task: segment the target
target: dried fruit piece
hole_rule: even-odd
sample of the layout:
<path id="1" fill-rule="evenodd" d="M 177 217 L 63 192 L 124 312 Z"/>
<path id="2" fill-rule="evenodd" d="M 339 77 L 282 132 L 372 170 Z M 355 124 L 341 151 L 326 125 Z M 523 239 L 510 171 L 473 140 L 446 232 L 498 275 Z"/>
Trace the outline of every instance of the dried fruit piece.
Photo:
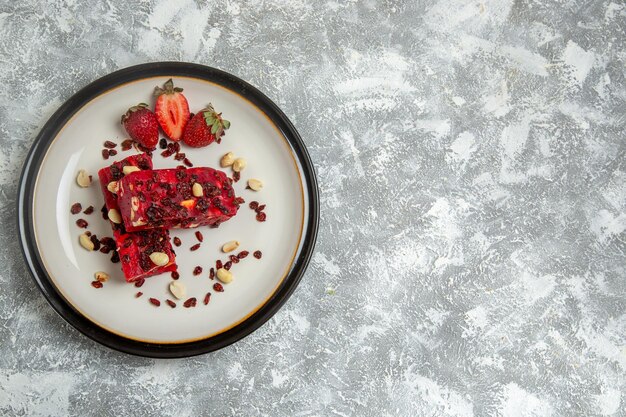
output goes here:
<path id="1" fill-rule="evenodd" d="M 248 251 L 241 251 L 237 256 L 239 259 L 243 259 L 247 257 L 249 253 Z"/>
<path id="2" fill-rule="evenodd" d="M 172 271 L 171 274 L 172 279 L 174 280 L 178 280 L 180 278 L 180 274 L 176 271 Z"/>
<path id="3" fill-rule="evenodd" d="M 230 166 L 233 165 L 235 158 L 233 153 L 231 152 L 227 152 L 229 153 L 224 154 L 220 160 L 220 166 L 225 168 Z"/>
<path id="4" fill-rule="evenodd" d="M 162 252 L 154 252 L 149 255 L 150 260 L 156 265 L 159 266 L 163 266 L 168 264 L 169 262 L 169 257 L 166 253 Z"/>
<path id="5" fill-rule="evenodd" d="M 196 266 L 193 271 L 193 275 L 196 276 L 201 274 L 203 269 L 202 268 L 201 266 Z"/>
<path id="6" fill-rule="evenodd" d="M 83 219 L 80 219 L 76 220 L 76 225 L 80 228 L 84 228 L 88 227 L 88 222 Z"/>
<path id="7" fill-rule="evenodd" d="M 145 282 L 145 280 L 144 278 L 140 278 L 134 282 L 134 286 L 138 288 L 142 287 Z"/>
<path id="8" fill-rule="evenodd" d="M 239 241 L 233 240 L 233 241 L 226 242 L 224 245 L 223 243 L 222 250 L 225 254 L 226 253 L 236 250 L 239 246 L 240 245 Z"/>
<path id="9" fill-rule="evenodd" d="M 261 259 L 262 257 L 262 252 L 259 250 L 258 250 L 254 252 L 253 255 L 256 259 Z"/>
<path id="10" fill-rule="evenodd" d="M 237 158 L 233 163 L 232 167 L 233 171 L 237 172 L 241 172 L 246 166 L 247 164 L 245 159 L 243 158 Z"/>
<path id="11" fill-rule="evenodd" d="M 142 296 L 143 294 L 143 292 L 138 292 L 135 294 L 135 298 L 138 298 Z"/>
<path id="12" fill-rule="evenodd" d="M 176 303 L 173 301 L 169 299 L 166 299 L 166 303 L 172 308 L 175 308 L 176 307 Z"/>
<path id="13" fill-rule="evenodd" d="M 159 307 L 161 303 L 160 302 L 158 299 L 153 298 L 149 298 L 149 302 L 158 307 Z"/>
<path id="14" fill-rule="evenodd" d="M 90 186 L 92 181 L 90 176 L 87 172 L 86 170 L 82 169 L 78 171 L 78 172 L 76 180 L 77 183 L 80 187 L 85 188 Z"/>
<path id="15" fill-rule="evenodd" d="M 84 248 L 89 251 L 93 251 L 94 249 L 94 245 L 89 236 L 85 233 L 79 236 L 79 242 L 83 248 Z"/>
<path id="16" fill-rule="evenodd" d="M 178 281 L 172 281 L 169 285 L 169 289 L 172 294 L 175 298 L 180 299 L 184 298 L 186 295 L 186 287 L 182 282 Z"/>
<path id="17" fill-rule="evenodd" d="M 255 210 L 258 208 L 259 204 L 257 201 L 251 201 L 249 204 L 250 209 Z"/>
<path id="18" fill-rule="evenodd" d="M 103 146 L 106 148 L 112 149 L 116 147 L 117 145 L 117 144 L 111 141 L 107 140 L 108 141 L 105 141 Z"/>
<path id="19" fill-rule="evenodd" d="M 92 206 L 90 206 L 86 208 L 83 212 L 83 214 L 89 215 L 93 213 L 94 211 L 94 207 Z"/>
<path id="20" fill-rule="evenodd" d="M 248 188 L 252 189 L 254 191 L 259 191 L 263 188 L 263 184 L 260 180 L 256 179 L 249 179 L 247 182 Z"/>
<path id="21" fill-rule="evenodd" d="M 223 292 L 224 290 L 223 286 L 219 283 L 216 283 L 213 285 L 213 289 L 217 292 Z"/>
<path id="22" fill-rule="evenodd" d="M 180 247 L 182 243 L 179 237 L 174 237 L 173 240 L 174 245 L 178 247 Z"/>
<path id="23" fill-rule="evenodd" d="M 222 282 L 226 284 L 230 283 L 233 279 L 233 274 L 229 271 L 224 268 L 221 268 L 217 270 L 217 278 Z"/>
<path id="24" fill-rule="evenodd" d="M 82 209 L 82 205 L 79 203 L 74 203 L 71 207 L 70 211 L 72 215 L 73 214 L 78 214 Z"/>
<path id="25" fill-rule="evenodd" d="M 102 288 L 103 286 L 102 282 L 98 281 L 95 281 L 91 282 L 91 284 L 93 287 L 99 289 L 97 288 Z"/>
<path id="26" fill-rule="evenodd" d="M 190 246 L 190 251 L 195 251 L 201 247 L 200 243 L 198 243 L 196 244 L 191 247 Z"/>
<path id="27" fill-rule="evenodd" d="M 196 237 L 199 242 L 203 242 L 203 236 L 201 232 L 200 231 L 196 231 L 195 234 Z"/>
<path id="28" fill-rule="evenodd" d="M 209 291 L 205 296 L 203 301 L 204 305 L 208 305 L 208 304 L 210 301 L 211 294 Z"/>
<path id="29" fill-rule="evenodd" d="M 103 282 L 103 283 L 108 281 L 110 277 L 108 273 L 101 271 L 99 271 L 94 274 L 96 281 Z"/>
<path id="30" fill-rule="evenodd" d="M 197 299 L 194 297 L 192 297 L 190 298 L 184 302 L 183 306 L 186 308 L 195 307 L 197 302 Z"/>
<path id="31" fill-rule="evenodd" d="M 121 147 L 122 151 L 127 151 L 131 149 L 132 147 L 132 140 L 128 139 L 126 139 L 121 143 Z"/>
<path id="32" fill-rule="evenodd" d="M 261 212 L 256 215 L 256 220 L 260 222 L 265 222 L 266 220 L 266 213 L 262 212 Z"/>

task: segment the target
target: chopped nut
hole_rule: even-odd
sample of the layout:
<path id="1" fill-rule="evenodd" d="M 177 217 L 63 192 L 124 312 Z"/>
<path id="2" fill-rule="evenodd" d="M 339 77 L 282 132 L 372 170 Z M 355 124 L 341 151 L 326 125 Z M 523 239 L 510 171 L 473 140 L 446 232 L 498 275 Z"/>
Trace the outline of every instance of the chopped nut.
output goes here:
<path id="1" fill-rule="evenodd" d="M 182 206 L 188 209 L 192 209 L 194 207 L 195 203 L 196 202 L 192 199 L 188 199 L 190 200 L 184 200 L 179 203 Z"/>
<path id="2" fill-rule="evenodd" d="M 222 246 L 222 251 L 225 253 L 231 252 L 239 247 L 240 243 L 239 241 L 234 240 L 226 243 Z"/>
<path id="3" fill-rule="evenodd" d="M 107 188 L 108 191 L 116 195 L 119 189 L 119 183 L 116 181 L 112 181 L 108 183 Z"/>
<path id="4" fill-rule="evenodd" d="M 169 285 L 169 289 L 173 296 L 178 299 L 182 299 L 182 298 L 186 297 L 186 286 L 182 283 L 178 281 L 172 281 Z"/>
<path id="5" fill-rule="evenodd" d="M 95 273 L 94 276 L 96 280 L 103 283 L 108 281 L 110 277 L 109 274 L 106 273 L 102 271 L 99 271 Z"/>
<path id="6" fill-rule="evenodd" d="M 249 188 L 253 190 L 254 191 L 258 191 L 262 189 L 263 188 L 263 184 L 260 180 L 254 179 L 249 179 L 247 182 Z"/>
<path id="7" fill-rule="evenodd" d="M 89 251 L 93 251 L 94 249 L 94 244 L 86 233 L 79 235 L 79 241 L 82 247 Z"/>
<path id="8" fill-rule="evenodd" d="M 121 215 L 117 209 L 110 209 L 108 212 L 108 217 L 112 222 L 116 224 L 120 224 L 122 221 Z"/>
<path id="9" fill-rule="evenodd" d="M 130 173 L 140 171 L 140 168 L 139 168 L 135 166 L 128 165 L 123 167 L 123 171 L 124 175 L 129 175 Z"/>
<path id="10" fill-rule="evenodd" d="M 246 166 L 246 160 L 242 158 L 237 158 L 233 163 L 232 167 L 233 171 L 238 172 L 242 171 Z"/>
<path id="11" fill-rule="evenodd" d="M 162 252 L 153 252 L 153 253 L 149 255 L 150 258 L 153 263 L 158 266 L 163 266 L 168 264 L 169 260 L 169 258 L 167 254 Z"/>
<path id="12" fill-rule="evenodd" d="M 222 156 L 220 163 L 221 167 L 227 167 L 233 165 L 234 161 L 234 154 L 231 152 L 229 152 Z"/>
<path id="13" fill-rule="evenodd" d="M 200 183 L 194 183 L 192 187 L 192 190 L 193 196 L 198 197 L 202 197 L 203 195 L 203 189 Z"/>
<path id="14" fill-rule="evenodd" d="M 218 279 L 222 282 L 226 284 L 230 283 L 233 279 L 233 274 L 229 271 L 224 268 L 221 268 L 217 270 L 216 274 Z"/>
<path id="15" fill-rule="evenodd" d="M 92 181 L 88 173 L 83 169 L 82 169 L 78 171 L 78 174 L 76 180 L 77 183 L 80 187 L 85 188 L 90 186 Z"/>
<path id="16" fill-rule="evenodd" d="M 135 211 L 137 211 L 139 208 L 140 202 L 138 197 L 134 196 L 131 199 L 131 209 Z"/>

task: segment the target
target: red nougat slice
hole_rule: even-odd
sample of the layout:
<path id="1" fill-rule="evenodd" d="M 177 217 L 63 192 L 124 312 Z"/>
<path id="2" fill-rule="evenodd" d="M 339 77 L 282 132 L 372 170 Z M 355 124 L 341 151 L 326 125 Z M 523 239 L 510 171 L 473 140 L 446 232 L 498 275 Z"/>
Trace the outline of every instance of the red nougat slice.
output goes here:
<path id="1" fill-rule="evenodd" d="M 175 257 L 169 238 L 169 233 L 166 229 L 160 228 L 145 231 L 128 233 L 122 224 L 111 223 L 112 228 L 124 275 L 127 282 L 139 281 L 154 275 L 176 270 Z M 101 169 L 98 174 L 107 210 L 115 209 L 119 211 L 118 197 L 108 189 L 108 185 L 113 182 L 119 182 L 124 177 L 123 168 L 127 166 L 134 166 L 144 170 L 152 170 L 152 161 L 147 155 L 142 154 L 129 157 L 108 167 Z M 161 266 L 155 265 L 150 259 L 149 255 L 154 252 L 162 252 L 167 254 L 169 258 L 168 264 Z"/>
<path id="2" fill-rule="evenodd" d="M 224 172 L 207 167 L 185 168 L 133 172 L 119 182 L 118 201 L 123 221 L 127 231 L 145 230 L 157 227 L 172 228 L 189 228 L 206 225 L 215 227 L 234 216 L 243 200 L 235 196 L 232 181 Z"/>

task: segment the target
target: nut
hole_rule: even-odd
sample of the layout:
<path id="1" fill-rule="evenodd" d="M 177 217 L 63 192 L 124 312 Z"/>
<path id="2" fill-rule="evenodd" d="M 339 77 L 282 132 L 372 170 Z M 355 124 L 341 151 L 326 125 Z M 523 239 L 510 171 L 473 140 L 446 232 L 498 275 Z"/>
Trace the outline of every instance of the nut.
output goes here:
<path id="1" fill-rule="evenodd" d="M 186 297 L 186 287 L 183 283 L 176 281 L 172 281 L 169 285 L 169 289 L 173 296 L 178 299 L 182 299 Z"/>
<path id="2" fill-rule="evenodd" d="M 116 195 L 119 189 L 119 183 L 116 181 L 112 181 L 108 183 L 107 188 L 108 191 Z"/>
<path id="3" fill-rule="evenodd" d="M 106 273 L 102 271 L 99 271 L 94 274 L 95 280 L 103 283 L 108 281 L 110 277 L 109 274 Z"/>
<path id="4" fill-rule="evenodd" d="M 216 274 L 218 279 L 222 282 L 226 284 L 230 283 L 233 279 L 233 274 L 229 271 L 224 268 L 221 268 L 217 270 Z"/>
<path id="5" fill-rule="evenodd" d="M 233 171 L 238 172 L 242 171 L 246 166 L 246 160 L 242 158 L 237 158 L 233 163 L 232 167 Z"/>
<path id="6" fill-rule="evenodd" d="M 94 244 L 91 240 L 89 236 L 88 237 L 86 233 L 79 235 L 79 241 L 82 247 L 89 251 L 93 251 L 94 249 Z"/>
<path id="7" fill-rule="evenodd" d="M 229 152 L 222 156 L 220 163 L 221 167 L 227 167 L 233 165 L 234 159 L 234 154 L 231 152 Z"/>
<path id="8" fill-rule="evenodd" d="M 78 171 L 78 172 L 76 180 L 77 183 L 80 187 L 85 188 L 90 186 L 92 181 L 90 176 L 87 172 L 86 170 L 82 169 Z"/>
<path id="9" fill-rule="evenodd" d="M 139 168 L 135 166 L 128 165 L 123 167 L 123 171 L 124 175 L 129 175 L 130 173 L 140 171 L 140 168 Z"/>
<path id="10" fill-rule="evenodd" d="M 187 200 L 183 200 L 178 204 L 188 209 L 193 209 L 193 208 L 195 205 L 195 200 L 191 199 Z"/>
<path id="11" fill-rule="evenodd" d="M 134 196 L 132 197 L 131 198 L 131 209 L 135 211 L 136 211 L 140 208 L 139 207 L 140 202 L 138 197 Z"/>
<path id="12" fill-rule="evenodd" d="M 169 258 L 167 254 L 162 252 L 154 252 L 149 255 L 149 256 L 151 260 L 155 265 L 160 266 L 164 266 L 168 264 L 169 260 Z"/>
<path id="13" fill-rule="evenodd" d="M 194 183 L 192 187 L 192 192 L 193 196 L 198 197 L 202 197 L 203 195 L 203 189 L 200 183 Z"/>
<path id="14" fill-rule="evenodd" d="M 108 217 L 112 222 L 116 224 L 120 224 L 122 221 L 121 215 L 117 209 L 110 209 L 108 212 Z"/>
<path id="15" fill-rule="evenodd" d="M 254 179 L 249 179 L 247 182 L 249 188 L 253 190 L 254 191 L 259 191 L 263 188 L 263 184 L 260 180 Z"/>
<path id="16" fill-rule="evenodd" d="M 222 246 L 222 251 L 225 253 L 231 252 L 239 247 L 240 243 L 239 241 L 234 240 L 226 243 Z"/>

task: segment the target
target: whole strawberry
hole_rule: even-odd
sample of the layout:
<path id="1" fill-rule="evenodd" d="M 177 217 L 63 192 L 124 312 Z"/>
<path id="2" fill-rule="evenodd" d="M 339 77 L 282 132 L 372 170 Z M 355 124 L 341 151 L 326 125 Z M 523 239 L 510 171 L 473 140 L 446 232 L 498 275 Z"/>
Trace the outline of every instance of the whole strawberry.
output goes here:
<path id="1" fill-rule="evenodd" d="M 203 147 L 208 145 L 215 141 L 219 144 L 224 133 L 224 131 L 230 127 L 230 122 L 222 118 L 221 113 L 217 113 L 210 103 L 206 108 L 197 113 L 187 124 L 183 133 L 182 140 L 188 145 L 192 147 Z"/>
<path id="2" fill-rule="evenodd" d="M 121 122 L 130 138 L 147 148 L 154 149 L 158 142 L 158 122 L 154 113 L 149 109 L 147 104 L 143 103 L 139 104 L 128 109 L 128 111 L 121 117 Z"/>
<path id="3" fill-rule="evenodd" d="M 156 97 L 155 113 L 158 121 L 164 133 L 171 139 L 175 141 L 179 141 L 183 133 L 185 126 L 189 120 L 190 114 L 187 100 L 182 93 L 183 89 L 179 87 L 174 87 L 172 79 L 169 79 L 162 88 L 156 87 L 154 93 Z"/>

